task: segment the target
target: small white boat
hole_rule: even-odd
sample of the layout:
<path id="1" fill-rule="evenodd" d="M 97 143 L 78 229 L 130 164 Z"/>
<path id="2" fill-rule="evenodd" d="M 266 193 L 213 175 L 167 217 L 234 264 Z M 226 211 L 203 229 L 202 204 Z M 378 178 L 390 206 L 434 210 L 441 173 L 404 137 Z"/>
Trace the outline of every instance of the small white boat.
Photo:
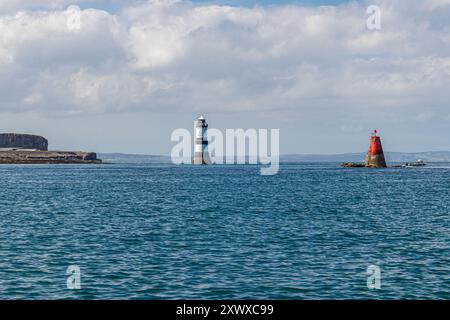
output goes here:
<path id="1" fill-rule="evenodd" d="M 406 167 L 422 167 L 427 165 L 425 161 L 421 159 L 418 160 L 414 162 L 409 162 L 404 165 Z"/>

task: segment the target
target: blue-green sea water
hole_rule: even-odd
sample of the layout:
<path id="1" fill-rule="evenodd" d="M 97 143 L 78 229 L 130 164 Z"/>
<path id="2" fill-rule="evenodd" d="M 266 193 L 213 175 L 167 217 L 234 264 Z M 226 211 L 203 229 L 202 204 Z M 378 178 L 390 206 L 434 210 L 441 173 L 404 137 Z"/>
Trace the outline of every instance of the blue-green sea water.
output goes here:
<path id="1" fill-rule="evenodd" d="M 176 166 L 167 164 L 60 165 L 0 165 L 0 299 L 7 299 L 278 299 L 450 299 L 450 165 L 411 169 L 344 169 L 335 164 L 298 164 L 281 164 L 279 175 L 261 177 L 258 166 Z M 66 270 L 71 265 L 78 265 L 81 271 L 81 290 L 68 290 Z M 378 265 L 381 271 L 381 289 L 368 289 L 366 272 L 369 265 Z"/>

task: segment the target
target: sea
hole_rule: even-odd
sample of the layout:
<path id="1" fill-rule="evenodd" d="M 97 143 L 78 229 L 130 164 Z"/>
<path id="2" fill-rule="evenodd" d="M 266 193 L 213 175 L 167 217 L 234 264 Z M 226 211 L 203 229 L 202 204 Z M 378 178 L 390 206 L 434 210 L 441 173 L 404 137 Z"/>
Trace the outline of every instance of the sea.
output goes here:
<path id="1" fill-rule="evenodd" d="M 209 166 L 175 165 L 164 163 L 122 163 L 97 165 L 0 165 L 0 299 L 339 299 L 450 299 L 450 163 L 431 164 L 422 168 L 392 168 L 388 169 L 340 168 L 338 163 L 281 163 L 279 174 L 261 177 L 259 165 L 213 165 Z"/>

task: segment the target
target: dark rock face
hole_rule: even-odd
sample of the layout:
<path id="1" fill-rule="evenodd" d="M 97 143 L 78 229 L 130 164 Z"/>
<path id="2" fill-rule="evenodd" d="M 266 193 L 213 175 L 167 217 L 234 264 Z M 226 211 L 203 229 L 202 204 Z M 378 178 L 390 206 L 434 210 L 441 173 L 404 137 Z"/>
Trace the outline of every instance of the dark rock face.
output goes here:
<path id="1" fill-rule="evenodd" d="M 87 153 L 83 153 L 82 158 L 84 159 L 82 160 L 89 161 L 95 161 L 99 160 L 97 158 L 97 154 L 93 152 L 89 152 Z"/>
<path id="2" fill-rule="evenodd" d="M 32 135 L 24 134 L 20 134 L 8 133 L 6 134 L 0 134 L 0 148 L 7 148 L 30 149 L 35 149 L 43 151 L 48 151 L 48 141 L 44 137 Z"/>

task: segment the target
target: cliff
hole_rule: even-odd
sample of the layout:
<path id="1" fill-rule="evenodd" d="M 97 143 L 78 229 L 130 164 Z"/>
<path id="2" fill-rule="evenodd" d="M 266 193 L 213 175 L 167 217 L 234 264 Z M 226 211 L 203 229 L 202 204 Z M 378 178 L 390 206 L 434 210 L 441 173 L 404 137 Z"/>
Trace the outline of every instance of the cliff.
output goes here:
<path id="1" fill-rule="evenodd" d="M 48 140 L 43 137 L 34 135 L 22 134 L 9 133 L 0 134 L 0 148 L 10 149 L 14 148 L 27 149 L 34 149 L 44 151 L 48 151 Z"/>

